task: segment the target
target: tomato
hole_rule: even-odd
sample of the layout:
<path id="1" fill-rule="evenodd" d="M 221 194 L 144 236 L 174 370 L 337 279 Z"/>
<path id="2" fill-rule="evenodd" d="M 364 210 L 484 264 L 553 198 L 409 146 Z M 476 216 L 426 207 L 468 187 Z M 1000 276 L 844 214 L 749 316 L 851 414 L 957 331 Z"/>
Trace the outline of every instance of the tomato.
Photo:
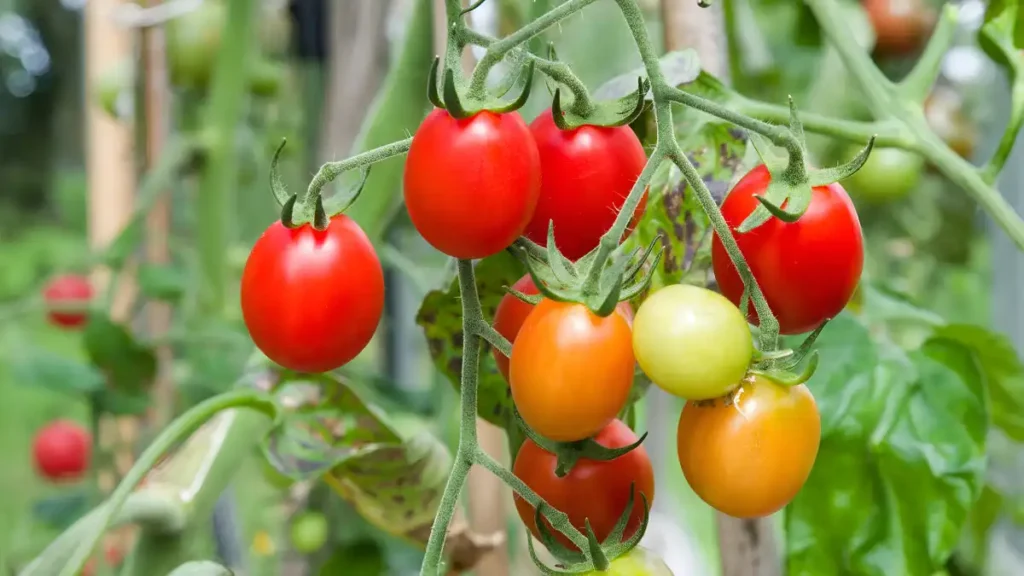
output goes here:
<path id="1" fill-rule="evenodd" d="M 841 185 L 836 183 L 813 188 L 809 208 L 798 221 L 789 224 L 774 217 L 763 225 L 745 234 L 733 233 L 736 240 L 784 334 L 797 334 L 811 331 L 840 312 L 852 296 L 861 275 L 864 257 L 862 232 L 857 214 L 851 200 Z M 730 228 L 735 230 L 759 204 L 755 197 L 763 195 L 770 181 L 770 175 L 765 165 L 760 165 L 742 178 L 728 195 L 722 205 L 721 210 Z M 716 233 L 712 242 L 712 264 L 721 292 L 735 304 L 740 305 L 744 285 Z M 747 318 L 756 324 L 757 316 L 751 301 Z"/>
<path id="2" fill-rule="evenodd" d="M 47 425 L 36 433 L 33 443 L 34 464 L 38 473 L 47 479 L 56 481 L 75 480 L 81 478 L 88 467 L 91 456 L 91 435 L 77 423 L 65 420 L 57 420 Z"/>
<path id="3" fill-rule="evenodd" d="M 631 328 L 628 320 L 618 313 L 603 317 L 597 316 L 581 304 L 557 302 L 545 299 L 541 301 L 527 317 L 513 343 L 510 365 L 510 386 L 513 400 L 524 421 L 536 432 L 549 439 L 564 442 L 576 441 L 593 436 L 614 419 L 626 404 L 633 381 L 635 360 L 631 344 Z"/>
<path id="4" fill-rule="evenodd" d="M 280 63 L 275 61 L 264 59 L 260 59 L 251 64 L 249 75 L 249 90 L 253 95 L 265 97 L 271 97 L 277 94 L 285 80 L 285 71 L 284 66 Z"/>
<path id="5" fill-rule="evenodd" d="M 555 473 L 556 457 L 527 439 L 520 448 L 513 465 L 513 473 L 549 504 L 568 515 L 570 522 L 581 531 L 585 530 L 585 520 L 589 520 L 596 537 L 603 542 L 625 511 L 629 500 L 631 485 L 635 485 L 633 508 L 622 539 L 627 539 L 635 533 L 643 519 L 643 502 L 640 495 L 644 494 L 650 507 L 654 498 L 654 474 L 650 460 L 643 445 L 615 459 L 608 461 L 579 460 L 566 476 L 559 478 Z M 639 438 L 621 421 L 613 420 L 593 438 L 601 445 L 610 448 L 620 448 L 636 442 Z M 535 508 L 516 495 L 514 501 L 519 516 L 534 535 L 538 535 L 535 519 Z M 572 549 L 576 548 L 567 538 L 545 524 L 563 545 Z"/>
<path id="6" fill-rule="evenodd" d="M 220 1 L 204 1 L 193 10 L 169 21 L 165 29 L 169 71 L 172 82 L 177 85 L 198 88 L 204 88 L 210 80 L 216 55 L 220 48 L 222 31 L 227 19 L 226 7 Z"/>
<path id="7" fill-rule="evenodd" d="M 292 544 L 295 550 L 303 554 L 311 554 L 322 548 L 327 541 L 329 533 L 329 527 L 327 519 L 323 514 L 316 512 L 304 512 L 293 519 L 290 532 Z"/>
<path id="8" fill-rule="evenodd" d="M 525 319 L 533 309 L 533 306 L 510 294 L 505 294 L 496 309 L 493 324 L 496 331 L 513 343 Z M 526 295 L 538 294 L 538 291 L 530 275 L 526 274 L 515 283 L 512 288 Z M 509 382 L 509 359 L 496 349 L 492 347 L 492 354 L 499 370 L 507 382 Z M 620 302 L 617 306 L 617 311 L 631 326 L 633 321 L 633 310 L 628 302 Z"/>
<path id="9" fill-rule="evenodd" d="M 82 326 L 87 322 L 88 316 L 86 310 L 93 297 L 93 290 L 89 281 L 85 276 L 73 274 L 65 274 L 54 278 L 43 288 L 43 297 L 46 305 L 52 308 L 46 313 L 50 321 L 54 325 L 66 328 L 77 328 Z M 61 308 L 66 307 L 81 307 L 81 311 L 72 311 Z"/>
<path id="10" fill-rule="evenodd" d="M 924 166 L 924 159 L 915 153 L 896 148 L 886 148 L 874 147 L 863 167 L 843 182 L 853 197 L 868 202 L 883 202 L 897 200 L 906 196 L 918 185 Z M 848 149 L 852 156 L 858 152 L 855 147 Z"/>
<path id="11" fill-rule="evenodd" d="M 301 372 L 321 372 L 336 369 L 356 357 L 370 342 L 383 312 L 384 284 L 382 268 L 371 243 L 360 227 L 350 218 L 342 214 L 333 217 L 325 231 L 318 231 L 307 224 L 290 230 L 279 221 L 273 223 L 256 242 L 243 269 L 241 288 L 241 307 L 245 323 L 254 342 L 267 357 L 286 368 Z"/>
<path id="12" fill-rule="evenodd" d="M 919 50 L 926 41 L 935 23 L 935 12 L 921 0 L 864 0 L 863 4 L 876 35 L 876 52 L 885 55 L 904 55 Z"/>
<path id="13" fill-rule="evenodd" d="M 781 509 L 795 497 L 808 478 L 814 463 L 820 443 L 820 416 L 813 397 L 805 385 L 785 387 L 759 375 L 746 380 L 729 397 L 712 400 L 687 402 L 680 417 L 677 433 L 678 458 L 684 475 L 694 492 L 709 505 L 730 516 L 748 518 L 767 516 Z"/>
<path id="14" fill-rule="evenodd" d="M 124 60 L 103 71 L 97 79 L 94 89 L 94 94 L 100 107 L 112 118 L 117 119 L 130 118 L 133 112 L 134 90 L 134 71 L 131 60 Z"/>
<path id="15" fill-rule="evenodd" d="M 540 114 L 529 126 L 540 155 L 541 177 L 540 196 L 532 219 L 524 234 L 535 242 L 546 246 L 550 222 L 554 221 L 556 242 L 562 254 L 571 260 L 579 259 L 597 246 L 602 235 L 609 230 L 648 160 L 639 139 L 628 126 L 612 127 L 583 126 L 564 131 L 557 128 L 550 109 Z M 631 220 L 624 237 L 629 235 L 644 212 L 647 196 L 646 191 Z"/>
<path id="16" fill-rule="evenodd" d="M 924 106 L 925 117 L 932 130 L 955 152 L 965 159 L 970 159 L 973 154 L 978 137 L 977 130 L 967 117 L 964 111 L 964 106 L 962 98 L 954 89 L 948 86 L 937 86 L 925 101 Z"/>
<path id="17" fill-rule="evenodd" d="M 633 329 L 633 349 L 639 365 L 655 384 L 673 395 L 695 400 L 719 397 L 736 387 L 747 371 L 753 357 L 753 340 L 746 320 L 738 308 L 721 295 L 697 286 L 677 284 L 660 289 L 645 300 L 638 310 Z"/>
<path id="18" fill-rule="evenodd" d="M 591 571 L 584 574 L 590 576 L 673 576 L 673 573 L 665 562 L 650 551 L 640 547 L 636 547 L 624 555 L 614 559 L 606 571 Z"/>
<path id="19" fill-rule="evenodd" d="M 441 252 L 460 259 L 484 258 L 504 249 L 523 233 L 535 209 L 540 185 L 540 165 L 536 146 L 525 123 L 517 112 L 500 114 L 484 111 L 465 119 L 455 119 L 444 110 L 436 109 L 427 116 L 414 135 L 406 163 L 404 177 L 404 199 L 412 222 L 424 239 Z"/>

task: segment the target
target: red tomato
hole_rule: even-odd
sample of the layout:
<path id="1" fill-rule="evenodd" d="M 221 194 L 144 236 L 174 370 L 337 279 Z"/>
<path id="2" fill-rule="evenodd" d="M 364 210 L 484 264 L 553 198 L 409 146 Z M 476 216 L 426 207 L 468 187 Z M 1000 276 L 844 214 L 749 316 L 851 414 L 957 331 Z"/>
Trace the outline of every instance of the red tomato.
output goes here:
<path id="1" fill-rule="evenodd" d="M 496 308 L 493 325 L 496 331 L 512 343 L 514 343 L 521 327 L 529 313 L 533 310 L 533 306 L 510 294 L 506 294 Z M 526 274 L 515 283 L 512 288 L 526 295 L 538 294 L 538 291 L 530 275 Z M 509 382 L 509 359 L 496 349 L 492 347 L 492 354 L 499 370 L 507 382 Z M 617 307 L 617 311 L 632 326 L 634 312 L 628 302 L 620 302 Z"/>
<path id="2" fill-rule="evenodd" d="M 371 243 L 358 224 L 345 215 L 333 216 L 326 231 L 318 231 L 307 224 L 290 230 L 279 221 L 272 224 L 256 242 L 244 268 L 241 287 L 241 308 L 246 325 L 254 342 L 267 357 L 286 368 L 301 372 L 322 372 L 336 369 L 356 357 L 370 342 L 383 312 L 384 284 L 382 268 Z"/>
<path id="3" fill-rule="evenodd" d="M 765 224 L 745 234 L 733 233 L 736 240 L 784 334 L 797 334 L 811 331 L 839 313 L 851 298 L 861 275 L 864 257 L 862 231 L 853 203 L 841 185 L 835 183 L 813 188 L 809 208 L 797 222 L 787 223 L 773 217 Z M 765 165 L 760 165 L 742 178 L 728 195 L 720 208 L 732 231 L 759 205 L 755 197 L 764 194 L 770 181 L 770 175 Z M 744 289 L 742 281 L 716 233 L 712 245 L 712 264 L 721 292 L 738 306 Z M 758 322 L 752 302 L 746 315 L 752 323 Z"/>
<path id="4" fill-rule="evenodd" d="M 522 234 L 534 212 L 540 187 L 540 165 L 536 146 L 527 127 L 517 112 L 500 114 L 484 111 L 465 119 L 455 119 L 444 110 L 436 109 L 427 116 L 413 137 L 404 172 L 404 199 L 411 221 L 425 240 L 441 252 L 460 259 L 484 258 L 503 250 Z"/>
<path id="5" fill-rule="evenodd" d="M 864 0 L 863 4 L 876 35 L 876 50 L 882 55 L 902 55 L 914 52 L 920 49 L 926 41 L 935 23 L 935 11 L 922 0 Z"/>
<path id="6" fill-rule="evenodd" d="M 513 345 L 510 366 L 510 386 L 513 400 L 524 421 L 540 435 L 555 441 L 570 442 L 593 436 L 615 418 L 625 405 L 632 385 L 635 365 L 630 323 L 621 313 L 602 318 L 594 314 L 582 304 L 557 302 L 545 299 L 535 306 L 522 325 Z"/>
<path id="7" fill-rule="evenodd" d="M 43 291 L 44 302 L 48 305 L 73 306 L 87 307 L 93 296 L 93 292 L 90 282 L 85 276 L 73 274 L 66 274 L 54 278 L 46 286 Z M 49 319 L 54 325 L 67 328 L 75 328 L 80 327 L 86 323 L 88 316 L 85 311 L 61 311 L 52 308 L 47 314 Z"/>
<path id="8" fill-rule="evenodd" d="M 643 518 L 643 493 L 650 507 L 654 498 L 654 475 L 650 460 L 643 445 L 611 461 L 595 461 L 581 458 L 565 477 L 560 478 L 555 475 L 556 457 L 527 439 L 521 447 L 514 462 L 513 473 L 553 507 L 567 514 L 571 523 L 581 531 L 585 531 L 585 520 L 589 520 L 596 537 L 601 541 L 607 538 L 615 524 L 625 511 L 630 495 L 631 485 L 635 485 L 633 508 L 622 539 L 627 539 L 635 533 Z M 613 420 L 596 435 L 595 441 L 608 448 L 620 448 L 636 442 L 639 438 L 621 421 Z M 538 534 L 535 519 L 535 508 L 516 495 L 514 501 L 521 519 L 534 535 Z M 569 540 L 546 523 L 546 527 L 568 548 L 577 549 Z"/>
<path id="9" fill-rule="evenodd" d="M 88 467 L 91 455 L 91 435 L 79 425 L 71 421 L 57 420 L 47 425 L 36 433 L 33 444 L 34 464 L 38 473 L 47 479 L 56 481 L 80 479 Z"/>
<path id="10" fill-rule="evenodd" d="M 559 130 L 550 111 L 546 110 L 531 123 L 530 129 L 540 154 L 541 176 L 540 196 L 535 212 L 524 234 L 536 243 L 546 245 L 550 222 L 554 221 L 556 241 L 559 249 L 569 260 L 578 260 L 597 246 L 601 236 L 611 228 L 629 193 L 648 160 L 639 139 L 628 126 L 612 127 L 583 126 L 570 130 Z M 646 190 L 623 236 L 629 235 L 644 212 L 647 196 Z"/>

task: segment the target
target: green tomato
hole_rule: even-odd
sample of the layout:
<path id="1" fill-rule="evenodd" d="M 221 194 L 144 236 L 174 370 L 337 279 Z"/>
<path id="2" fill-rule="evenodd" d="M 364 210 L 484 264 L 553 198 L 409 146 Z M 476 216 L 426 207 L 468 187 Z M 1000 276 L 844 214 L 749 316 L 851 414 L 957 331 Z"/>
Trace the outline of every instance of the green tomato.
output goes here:
<path id="1" fill-rule="evenodd" d="M 897 148 L 886 148 L 874 147 L 863 167 L 842 183 L 855 199 L 873 203 L 882 203 L 902 199 L 918 185 L 925 161 L 919 155 Z M 850 148 L 849 156 L 855 155 L 860 149 Z"/>
<path id="2" fill-rule="evenodd" d="M 98 103 L 105 112 L 115 119 L 126 119 L 131 117 L 133 113 L 134 87 L 134 72 L 132 60 L 124 60 L 105 70 L 98 76 L 94 89 L 94 93 Z"/>
<path id="3" fill-rule="evenodd" d="M 264 97 L 271 97 L 277 94 L 284 80 L 285 72 L 284 65 L 278 62 L 261 58 L 252 63 L 249 73 L 249 90 L 254 95 Z"/>
<path id="4" fill-rule="evenodd" d="M 318 512 L 304 512 L 294 518 L 291 527 L 291 539 L 294 549 L 303 554 L 312 554 L 322 548 L 328 539 L 329 529 L 328 521 L 324 515 Z"/>
<path id="5" fill-rule="evenodd" d="M 587 576 L 674 576 L 672 571 L 663 560 L 644 548 L 637 547 L 627 553 L 613 560 L 607 571 L 591 571 L 586 573 Z"/>
<path id="6" fill-rule="evenodd" d="M 215 59 L 221 44 L 221 35 L 227 16 L 225 7 L 220 1 L 206 0 L 192 11 L 170 21 L 166 27 L 166 40 L 171 80 L 175 85 L 196 88 L 205 88 L 210 79 Z"/>
<path id="7" fill-rule="evenodd" d="M 633 323 L 633 349 L 640 367 L 655 384 L 671 394 L 691 400 L 701 400 L 721 397 L 737 386 L 745 375 L 753 357 L 753 340 L 746 320 L 738 308 L 722 295 L 697 286 L 679 284 L 668 286 L 654 293 L 640 306 Z"/>

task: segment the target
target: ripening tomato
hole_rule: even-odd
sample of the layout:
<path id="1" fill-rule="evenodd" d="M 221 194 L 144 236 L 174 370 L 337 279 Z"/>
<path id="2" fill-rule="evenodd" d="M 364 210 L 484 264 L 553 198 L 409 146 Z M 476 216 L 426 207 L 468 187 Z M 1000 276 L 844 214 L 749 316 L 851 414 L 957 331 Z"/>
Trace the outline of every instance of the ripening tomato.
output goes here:
<path id="1" fill-rule="evenodd" d="M 790 335 L 811 331 L 840 312 L 852 296 L 862 272 L 864 256 L 862 231 L 854 205 L 841 184 L 813 187 L 809 208 L 797 222 L 787 223 L 774 217 L 760 227 L 743 234 L 733 231 L 734 236 L 784 334 Z M 744 176 L 727 196 L 721 207 L 723 215 L 730 228 L 734 231 L 759 204 L 755 197 L 763 195 L 770 181 L 769 170 L 762 163 Z M 740 305 L 744 284 L 716 233 L 712 242 L 712 264 L 721 292 L 735 304 Z M 757 316 L 751 301 L 747 319 L 756 324 Z"/>
<path id="2" fill-rule="evenodd" d="M 864 0 L 863 5 L 876 34 L 876 52 L 885 55 L 904 55 L 919 50 L 927 40 L 936 20 L 935 14 L 931 7 L 921 0 Z"/>
<path id="3" fill-rule="evenodd" d="M 336 369 L 356 357 L 370 341 L 377 327 L 383 311 L 384 283 L 382 268 L 371 243 L 360 227 L 348 216 L 342 214 L 332 217 L 325 231 L 318 231 L 308 224 L 289 229 L 279 221 L 274 222 L 256 242 L 245 265 L 241 286 L 241 307 L 245 323 L 255 344 L 267 357 L 284 367 L 301 372 L 322 372 Z"/>
<path id="4" fill-rule="evenodd" d="M 638 311 L 633 328 L 633 347 L 638 363 L 653 383 L 666 391 L 679 397 L 696 400 L 720 397 L 736 387 L 747 371 L 753 357 L 753 340 L 746 320 L 738 308 L 721 295 L 701 287 L 677 284 L 660 289 L 645 300 Z"/>
<path id="5" fill-rule="evenodd" d="M 33 443 L 34 464 L 37 472 L 45 478 L 56 481 L 75 480 L 81 478 L 88 467 L 91 456 L 91 435 L 77 423 L 65 420 L 57 420 L 47 425 L 36 433 Z"/>
<path id="6" fill-rule="evenodd" d="M 513 400 L 524 421 L 536 432 L 549 439 L 564 442 L 576 441 L 593 436 L 614 419 L 625 405 L 632 385 L 635 363 L 631 342 L 630 322 L 621 314 L 616 313 L 600 318 L 581 304 L 558 302 L 546 299 L 535 306 L 522 325 L 513 345 L 510 363 L 510 386 Z"/>
<path id="7" fill-rule="evenodd" d="M 843 183 L 853 197 L 860 201 L 872 203 L 883 203 L 903 199 L 917 186 L 924 168 L 924 159 L 915 153 L 897 148 L 881 147 L 874 147 L 864 165 Z M 852 147 L 847 151 L 855 155 L 859 150 Z"/>
<path id="8" fill-rule="evenodd" d="M 805 385 L 786 387 L 759 375 L 746 380 L 728 397 L 711 400 L 687 402 L 680 417 L 677 432 L 678 457 L 683 473 L 694 492 L 709 505 L 730 516 L 748 518 L 767 516 L 781 509 L 793 499 L 807 480 L 815 461 L 820 441 L 820 416 L 813 397 Z"/>
<path id="9" fill-rule="evenodd" d="M 604 571 L 593 570 L 585 573 L 585 576 L 674 576 L 672 571 L 664 561 L 649 550 L 637 546 L 624 555 L 612 560 L 609 567 Z"/>
<path id="10" fill-rule="evenodd" d="M 496 331 L 514 344 L 517 335 L 525 319 L 533 309 L 533 306 L 510 294 L 505 294 L 496 309 L 493 324 Z M 530 274 L 526 274 L 515 283 L 512 288 L 526 295 L 539 294 Z M 499 370 L 507 382 L 509 382 L 509 359 L 496 349 L 492 347 L 492 354 Z M 633 321 L 633 310 L 628 302 L 620 302 L 617 307 L 617 311 L 631 326 Z"/>
<path id="11" fill-rule="evenodd" d="M 532 219 L 524 234 L 535 242 L 546 246 L 550 222 L 554 222 L 556 243 L 560 251 L 570 260 L 577 260 L 596 247 L 602 235 L 611 228 L 629 193 L 646 164 L 647 158 L 639 139 L 628 126 L 610 127 L 586 126 L 564 131 L 557 128 L 550 109 L 538 116 L 529 126 L 540 155 L 541 177 L 540 196 Z M 629 235 L 644 212 L 647 196 L 647 191 L 634 212 L 624 237 Z"/>
<path id="12" fill-rule="evenodd" d="M 56 326 L 67 328 L 77 328 L 83 326 L 88 320 L 87 308 L 93 297 L 93 290 L 90 282 L 85 276 L 74 274 L 65 274 L 54 278 L 43 288 L 43 296 L 45 304 L 50 308 L 47 313 L 49 321 Z M 81 308 L 81 310 L 71 310 L 74 308 Z"/>
<path id="13" fill-rule="evenodd" d="M 585 520 L 589 520 L 596 537 L 603 542 L 625 511 L 630 495 L 631 485 L 635 486 L 633 508 L 622 539 L 627 539 L 635 533 L 643 518 L 643 493 L 650 507 L 654 498 L 654 474 L 648 454 L 642 445 L 619 457 L 608 461 L 579 460 L 565 477 L 559 478 L 555 473 L 557 457 L 527 439 L 520 448 L 513 465 L 513 473 L 550 505 L 567 514 L 571 523 L 581 531 L 585 530 Z M 620 448 L 635 443 L 639 438 L 620 420 L 613 420 L 594 437 L 594 441 L 607 448 Z M 535 522 L 535 508 L 519 497 L 514 496 L 515 505 L 521 519 L 534 535 L 538 534 Z M 568 548 L 575 549 L 574 544 L 547 524 L 547 528 Z"/>
<path id="14" fill-rule="evenodd" d="M 517 112 L 499 113 L 483 111 L 464 119 L 456 119 L 441 109 L 435 109 L 424 120 L 413 137 L 404 172 L 404 199 L 411 221 L 424 239 L 441 252 L 460 259 L 484 258 L 505 249 L 522 234 L 534 212 L 540 187 L 540 165 L 537 148 L 525 123 Z"/>

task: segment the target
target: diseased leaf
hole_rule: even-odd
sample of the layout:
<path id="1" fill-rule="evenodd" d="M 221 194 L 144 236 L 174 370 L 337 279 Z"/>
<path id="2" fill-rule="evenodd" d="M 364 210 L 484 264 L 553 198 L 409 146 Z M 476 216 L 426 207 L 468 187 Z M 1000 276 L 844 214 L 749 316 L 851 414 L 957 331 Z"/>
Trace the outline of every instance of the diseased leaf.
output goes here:
<path id="1" fill-rule="evenodd" d="M 913 353 L 873 342 L 866 328 L 845 313 L 831 323 L 817 342 L 824 360 L 809 383 L 822 415 L 822 442 L 810 479 L 787 510 L 788 573 L 793 576 L 825 574 L 932 574 L 941 569 L 957 543 L 969 510 L 980 494 L 984 477 L 987 418 L 983 378 L 969 350 L 949 340 L 932 341 Z"/>

